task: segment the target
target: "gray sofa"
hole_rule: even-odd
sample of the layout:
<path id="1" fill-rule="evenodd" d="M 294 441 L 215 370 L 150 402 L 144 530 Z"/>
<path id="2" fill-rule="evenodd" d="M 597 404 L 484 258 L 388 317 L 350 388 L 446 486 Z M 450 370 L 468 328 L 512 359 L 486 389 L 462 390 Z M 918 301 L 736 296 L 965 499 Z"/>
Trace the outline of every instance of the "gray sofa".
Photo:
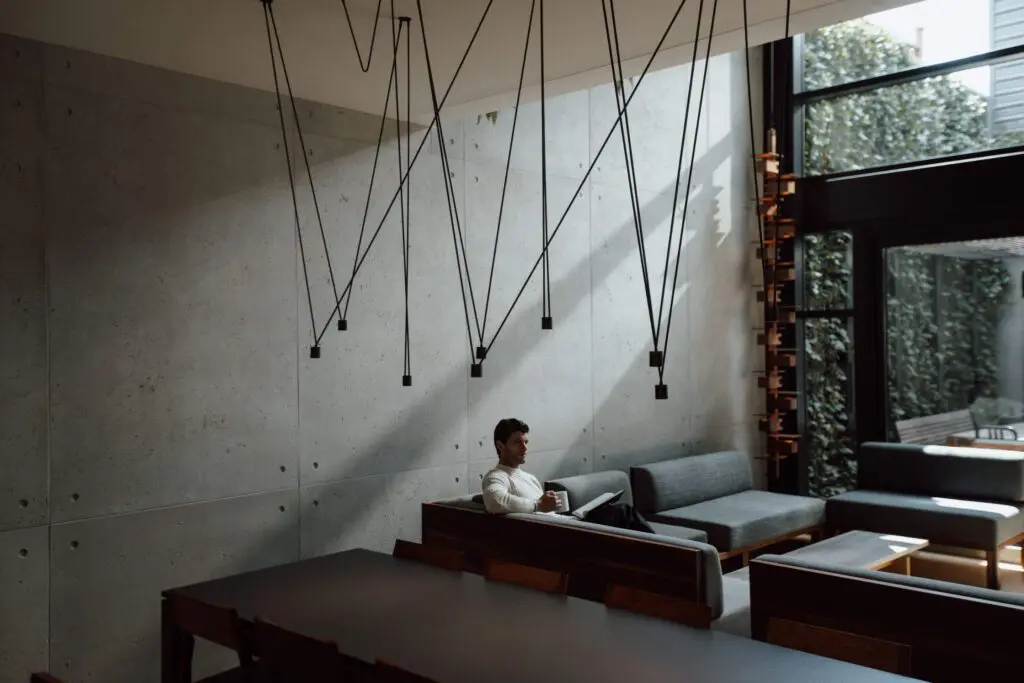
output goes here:
<path id="1" fill-rule="evenodd" d="M 692 456 L 631 468 L 630 475 L 635 507 L 651 522 L 703 530 L 723 557 L 746 555 L 750 551 L 782 540 L 818 530 L 824 523 L 824 501 L 814 498 L 754 490 L 749 460 L 745 454 L 733 450 L 715 453 Z"/>
<path id="2" fill-rule="evenodd" d="M 579 475 L 545 482 L 545 490 L 558 491 L 565 491 L 568 495 L 570 509 L 574 510 L 587 503 L 603 493 L 612 493 L 620 490 L 625 491 L 619 502 L 635 505 L 629 476 L 624 472 L 616 470 Z M 708 538 L 704 531 L 677 525 L 647 520 L 657 534 L 685 540 L 707 542 Z"/>
<path id="3" fill-rule="evenodd" d="M 858 448 L 858 489 L 828 499 L 826 512 L 829 528 L 836 530 L 858 529 L 923 538 L 935 544 L 985 551 L 988 564 L 988 586 L 998 588 L 998 550 L 1024 535 L 1024 453 L 997 450 L 895 443 L 866 442 Z"/>

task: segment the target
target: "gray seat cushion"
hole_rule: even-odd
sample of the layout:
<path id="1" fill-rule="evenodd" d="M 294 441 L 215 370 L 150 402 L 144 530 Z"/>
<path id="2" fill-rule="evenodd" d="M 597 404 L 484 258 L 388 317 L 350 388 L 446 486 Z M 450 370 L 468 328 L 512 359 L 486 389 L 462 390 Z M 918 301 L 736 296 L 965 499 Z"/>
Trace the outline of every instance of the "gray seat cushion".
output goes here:
<path id="1" fill-rule="evenodd" d="M 620 490 L 624 492 L 619 502 L 633 505 L 633 499 L 629 477 L 625 472 L 614 470 L 586 474 L 553 480 L 545 482 L 545 490 L 564 491 L 568 493 L 570 509 L 574 510 L 591 501 L 598 496 L 604 493 L 613 493 Z"/>
<path id="2" fill-rule="evenodd" d="M 706 531 L 710 543 L 723 552 L 756 546 L 776 538 L 786 536 L 807 528 L 821 525 L 824 521 L 825 501 L 815 498 L 752 490 L 726 496 L 684 507 L 664 511 L 651 516 L 652 521 L 696 528 Z"/>
<path id="3" fill-rule="evenodd" d="M 745 454 L 733 450 L 715 453 L 692 456 L 630 468 L 630 474 L 635 506 L 644 515 L 683 507 L 752 489 L 752 481 L 749 459 Z"/>
<path id="4" fill-rule="evenodd" d="M 833 497 L 827 502 L 827 515 L 829 526 L 843 531 L 855 529 L 923 538 L 935 543 L 968 548 L 995 550 L 999 545 L 1024 532 L 1024 517 L 1019 506 L 1005 503 L 990 503 L 929 496 L 867 490 L 856 490 Z"/>
<path id="5" fill-rule="evenodd" d="M 883 572 L 857 568 L 841 567 L 818 561 L 813 562 L 790 556 L 770 555 L 762 555 L 754 561 L 790 566 L 802 569 L 814 570 L 896 584 L 910 587 L 956 595 L 964 597 L 1024 606 L 1024 595 L 1017 594 L 986 588 L 889 572 Z"/>
<path id="6" fill-rule="evenodd" d="M 670 524 L 665 524 L 654 522 L 648 522 L 657 535 L 665 536 L 704 543 L 708 543 L 708 537 L 706 531 Z"/>

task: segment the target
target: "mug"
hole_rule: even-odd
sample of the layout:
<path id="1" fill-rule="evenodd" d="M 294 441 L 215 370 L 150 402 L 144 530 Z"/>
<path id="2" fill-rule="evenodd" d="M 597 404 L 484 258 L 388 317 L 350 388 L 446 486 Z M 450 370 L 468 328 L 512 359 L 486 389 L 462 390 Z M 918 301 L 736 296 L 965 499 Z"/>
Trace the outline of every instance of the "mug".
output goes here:
<path id="1" fill-rule="evenodd" d="M 569 508 L 568 491 L 553 491 L 558 501 L 558 506 L 556 509 L 557 512 L 569 512 Z"/>

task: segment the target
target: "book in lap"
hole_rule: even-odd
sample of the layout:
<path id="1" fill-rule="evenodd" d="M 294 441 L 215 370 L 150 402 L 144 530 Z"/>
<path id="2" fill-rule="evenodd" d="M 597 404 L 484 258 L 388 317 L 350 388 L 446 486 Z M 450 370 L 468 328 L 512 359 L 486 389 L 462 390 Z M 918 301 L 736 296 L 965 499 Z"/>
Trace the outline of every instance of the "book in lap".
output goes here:
<path id="1" fill-rule="evenodd" d="M 570 514 L 578 519 L 582 520 L 591 512 L 603 506 L 612 504 L 616 502 L 622 497 L 624 490 L 620 490 L 615 492 L 608 492 L 601 494 L 592 500 L 573 511 Z"/>

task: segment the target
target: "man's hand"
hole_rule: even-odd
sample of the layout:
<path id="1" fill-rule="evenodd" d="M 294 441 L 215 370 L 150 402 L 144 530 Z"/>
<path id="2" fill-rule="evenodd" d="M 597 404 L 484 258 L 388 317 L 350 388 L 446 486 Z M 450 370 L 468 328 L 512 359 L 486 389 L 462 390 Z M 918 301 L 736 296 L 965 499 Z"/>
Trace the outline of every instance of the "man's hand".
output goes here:
<path id="1" fill-rule="evenodd" d="M 548 491 L 538 500 L 537 507 L 537 512 L 552 512 L 557 510 L 559 502 L 554 492 Z"/>

